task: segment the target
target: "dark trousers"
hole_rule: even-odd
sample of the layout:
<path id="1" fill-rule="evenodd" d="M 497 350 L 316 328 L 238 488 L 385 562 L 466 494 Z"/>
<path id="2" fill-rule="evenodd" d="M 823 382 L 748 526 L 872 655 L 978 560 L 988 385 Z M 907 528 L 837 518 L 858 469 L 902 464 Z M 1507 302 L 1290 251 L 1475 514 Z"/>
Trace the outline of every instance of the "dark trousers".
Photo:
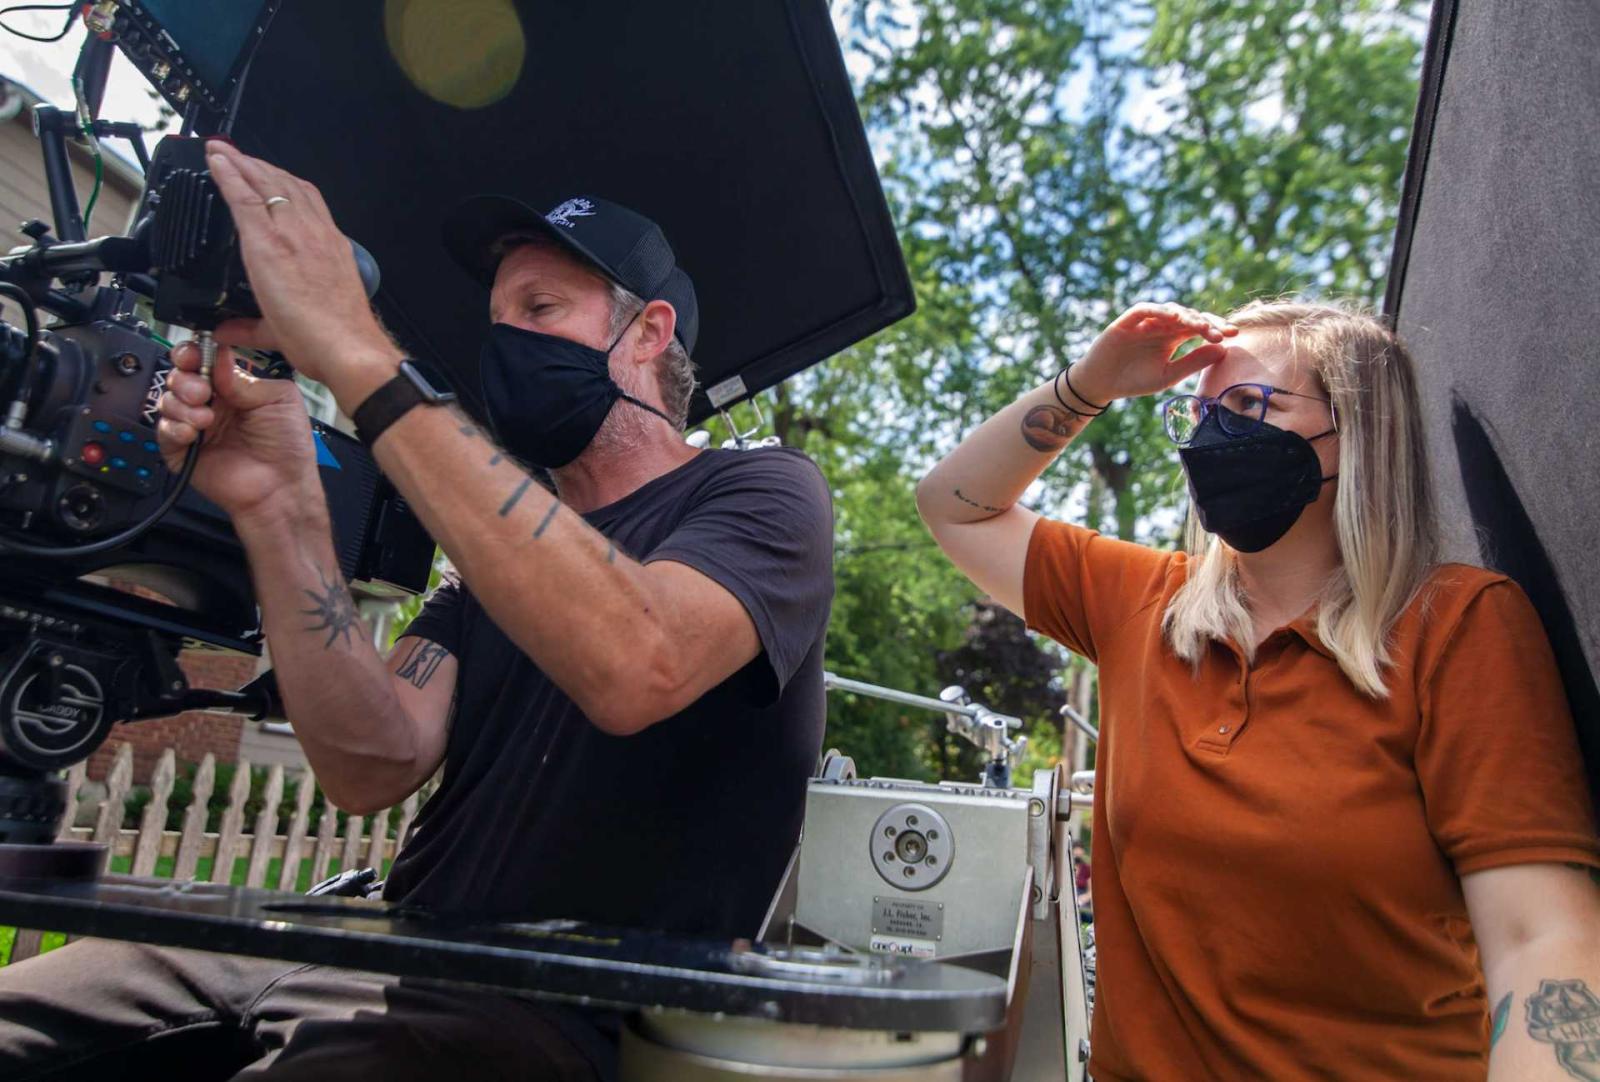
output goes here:
<path id="1" fill-rule="evenodd" d="M 37 1079 L 232 1079 L 238 1082 L 314 1082 L 357 1079 L 412 1080 L 516 1079 L 531 1082 L 594 1082 L 603 1070 L 604 1044 L 575 1015 L 509 995 L 363 972 L 109 941 L 85 940 L 0 970 L 0 1078 L 13 1082 Z"/>

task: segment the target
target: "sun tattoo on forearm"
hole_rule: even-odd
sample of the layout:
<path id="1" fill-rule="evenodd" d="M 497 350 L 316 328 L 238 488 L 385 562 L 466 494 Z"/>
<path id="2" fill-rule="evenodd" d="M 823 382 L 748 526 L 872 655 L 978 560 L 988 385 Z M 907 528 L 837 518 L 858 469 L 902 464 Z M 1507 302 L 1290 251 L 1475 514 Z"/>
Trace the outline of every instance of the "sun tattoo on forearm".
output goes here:
<path id="1" fill-rule="evenodd" d="M 308 625 L 306 631 L 328 631 L 328 637 L 323 646 L 325 650 L 331 648 L 336 639 L 343 638 L 346 645 L 350 645 L 351 632 L 358 622 L 353 599 L 336 571 L 332 583 L 319 567 L 318 576 L 322 586 L 321 592 L 305 588 L 304 592 L 311 600 L 314 607 L 301 610 L 302 615 L 317 618 L 320 622 Z"/>

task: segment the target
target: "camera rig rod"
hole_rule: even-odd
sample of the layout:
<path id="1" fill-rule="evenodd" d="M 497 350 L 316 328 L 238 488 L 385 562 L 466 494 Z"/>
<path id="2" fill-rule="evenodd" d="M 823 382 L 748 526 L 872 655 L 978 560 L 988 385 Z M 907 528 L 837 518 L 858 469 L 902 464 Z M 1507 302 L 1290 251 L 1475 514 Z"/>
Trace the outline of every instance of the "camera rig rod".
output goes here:
<path id="1" fill-rule="evenodd" d="M 1023 726 L 1020 719 L 995 712 L 980 704 L 972 703 L 960 687 L 947 687 L 937 699 L 840 677 L 832 673 L 824 672 L 825 690 L 849 692 L 945 715 L 949 731 L 969 741 L 991 757 L 984 773 L 984 785 L 1003 788 L 1010 785 L 1009 761 L 1021 753 L 1027 742 L 1026 737 L 1010 737 L 1008 733 Z"/>
<path id="2" fill-rule="evenodd" d="M 63 241 L 76 242 L 85 240 L 85 231 L 72 177 L 66 142 L 67 135 L 79 133 L 76 115 L 52 106 L 41 104 L 34 108 L 34 130 L 40 142 L 57 236 Z"/>
<path id="3" fill-rule="evenodd" d="M 1006 722 L 1008 728 L 1021 728 L 1021 719 L 996 714 L 981 705 L 954 703 L 841 677 L 829 672 L 824 672 L 824 688 L 829 691 L 840 691 L 857 694 L 944 715 L 957 714 L 976 720 L 984 718 L 998 718 Z"/>

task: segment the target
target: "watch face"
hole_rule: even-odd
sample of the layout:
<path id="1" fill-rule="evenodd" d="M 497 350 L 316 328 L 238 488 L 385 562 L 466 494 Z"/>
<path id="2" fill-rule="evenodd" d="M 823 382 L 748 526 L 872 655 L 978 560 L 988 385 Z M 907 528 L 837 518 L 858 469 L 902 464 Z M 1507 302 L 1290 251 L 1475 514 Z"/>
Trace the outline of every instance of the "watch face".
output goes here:
<path id="1" fill-rule="evenodd" d="M 409 358 L 401 362 L 400 368 L 429 402 L 440 403 L 456 401 L 457 396 L 446 379 L 430 364 L 424 361 Z"/>

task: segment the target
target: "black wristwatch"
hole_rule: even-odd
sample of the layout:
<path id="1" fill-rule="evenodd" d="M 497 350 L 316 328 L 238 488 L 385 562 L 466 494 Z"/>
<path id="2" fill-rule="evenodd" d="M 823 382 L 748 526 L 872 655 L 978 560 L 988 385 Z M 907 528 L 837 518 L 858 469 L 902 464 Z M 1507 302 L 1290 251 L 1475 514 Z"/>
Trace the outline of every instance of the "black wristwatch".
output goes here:
<path id="1" fill-rule="evenodd" d="M 408 358 L 401 361 L 398 374 L 367 397 L 352 415 L 358 438 L 368 447 L 391 425 L 416 405 L 443 405 L 456 401 L 457 395 L 422 362 Z"/>

